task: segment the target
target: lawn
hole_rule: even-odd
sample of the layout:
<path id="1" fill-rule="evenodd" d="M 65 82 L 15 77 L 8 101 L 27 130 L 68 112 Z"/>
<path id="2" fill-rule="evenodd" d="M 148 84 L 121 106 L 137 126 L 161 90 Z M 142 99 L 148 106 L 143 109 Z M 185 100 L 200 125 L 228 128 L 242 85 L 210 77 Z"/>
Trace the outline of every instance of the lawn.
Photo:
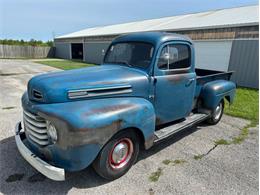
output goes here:
<path id="1" fill-rule="evenodd" d="M 229 107 L 227 103 L 225 109 L 225 114 L 250 120 L 253 124 L 257 124 L 259 120 L 259 91 L 257 90 L 245 88 L 238 88 L 236 91 L 236 95 L 234 103 L 230 106 Z"/>
<path id="2" fill-rule="evenodd" d="M 59 60 L 46 60 L 38 61 L 37 59 L 37 63 L 38 63 L 50 66 L 61 69 L 66 70 L 81 68 L 86 67 L 94 66 L 94 64 L 90 64 L 82 62 L 82 61 L 67 60 L 63 60 L 57 59 Z"/>

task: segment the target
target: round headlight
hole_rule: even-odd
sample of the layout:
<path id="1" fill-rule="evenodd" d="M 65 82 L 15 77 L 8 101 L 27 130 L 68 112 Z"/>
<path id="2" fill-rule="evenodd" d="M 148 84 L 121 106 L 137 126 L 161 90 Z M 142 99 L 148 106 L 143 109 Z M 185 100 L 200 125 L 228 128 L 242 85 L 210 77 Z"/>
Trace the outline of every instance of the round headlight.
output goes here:
<path id="1" fill-rule="evenodd" d="M 47 131 L 48 135 L 53 143 L 55 143 L 57 141 L 58 137 L 57 136 L 57 132 L 55 127 L 51 122 L 47 121 Z"/>

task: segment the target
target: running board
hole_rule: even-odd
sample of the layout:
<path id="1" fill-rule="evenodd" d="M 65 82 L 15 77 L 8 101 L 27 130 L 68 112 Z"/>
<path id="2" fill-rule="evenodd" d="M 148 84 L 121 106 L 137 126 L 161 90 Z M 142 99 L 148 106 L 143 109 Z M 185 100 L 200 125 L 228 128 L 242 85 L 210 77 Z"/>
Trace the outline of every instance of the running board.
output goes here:
<path id="1" fill-rule="evenodd" d="M 180 131 L 192 126 L 201 122 L 205 120 L 210 115 L 201 113 L 195 113 L 197 114 L 193 114 L 185 118 L 185 120 L 181 122 L 175 124 L 161 129 L 156 131 L 155 132 L 155 139 L 154 141 L 155 143 L 164 139 Z"/>

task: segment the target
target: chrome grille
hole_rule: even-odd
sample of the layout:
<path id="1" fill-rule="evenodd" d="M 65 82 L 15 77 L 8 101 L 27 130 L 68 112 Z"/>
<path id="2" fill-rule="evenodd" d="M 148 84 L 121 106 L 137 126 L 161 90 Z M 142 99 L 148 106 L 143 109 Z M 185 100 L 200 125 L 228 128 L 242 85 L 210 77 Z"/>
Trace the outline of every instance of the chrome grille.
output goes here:
<path id="1" fill-rule="evenodd" d="M 48 136 L 47 132 L 46 121 L 41 117 L 35 114 L 28 112 L 24 110 L 23 112 L 24 124 L 26 135 L 28 135 L 29 139 L 30 139 L 37 144 L 41 146 L 45 146 L 49 144 Z"/>

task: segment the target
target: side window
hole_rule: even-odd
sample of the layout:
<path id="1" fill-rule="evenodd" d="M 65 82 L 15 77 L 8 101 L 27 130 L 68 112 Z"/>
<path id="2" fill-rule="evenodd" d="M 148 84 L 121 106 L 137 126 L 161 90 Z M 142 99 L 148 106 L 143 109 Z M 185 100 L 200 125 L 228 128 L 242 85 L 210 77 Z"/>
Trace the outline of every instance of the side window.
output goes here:
<path id="1" fill-rule="evenodd" d="M 172 69 L 179 69 L 186 68 L 190 67 L 191 59 L 190 49 L 188 45 L 182 44 L 169 44 L 171 45 L 166 45 L 162 50 L 160 56 L 158 64 L 159 69 L 165 70 Z"/>
<path id="2" fill-rule="evenodd" d="M 169 56 L 169 54 L 168 47 L 169 49 L 168 45 L 164 47 L 161 52 L 158 63 L 158 68 L 163 70 L 167 70 L 168 69 L 169 59 L 168 60 Z"/>

